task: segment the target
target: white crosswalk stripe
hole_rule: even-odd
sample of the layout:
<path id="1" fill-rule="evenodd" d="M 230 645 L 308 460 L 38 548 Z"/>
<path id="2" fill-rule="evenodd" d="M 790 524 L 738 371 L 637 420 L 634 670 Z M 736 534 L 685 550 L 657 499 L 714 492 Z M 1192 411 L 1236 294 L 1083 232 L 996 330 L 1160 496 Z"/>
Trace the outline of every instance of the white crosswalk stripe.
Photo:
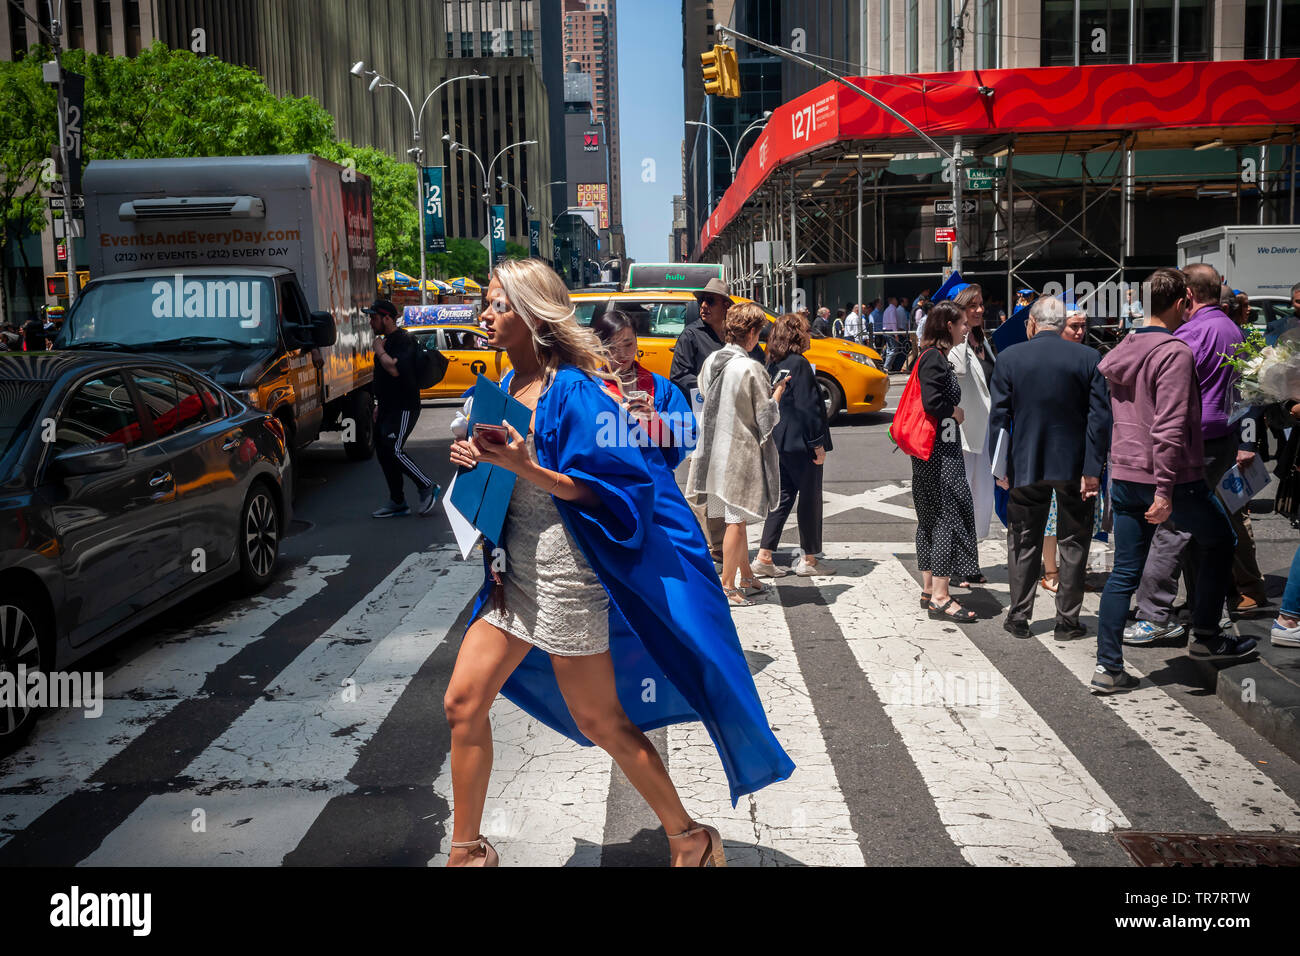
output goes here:
<path id="1" fill-rule="evenodd" d="M 690 813 L 722 831 L 731 865 L 864 865 L 865 834 L 856 833 L 851 813 L 873 819 L 875 793 L 843 791 L 830 742 L 843 729 L 822 727 L 812 697 L 827 685 L 810 685 L 800 661 L 816 649 L 800 644 L 790 615 L 817 613 L 833 626 L 875 699 L 862 706 L 879 707 L 917 770 L 908 799 L 931 802 L 948 839 L 968 862 L 979 865 L 1074 865 L 1060 832 L 1128 829 L 1130 819 L 1048 722 L 964 632 L 927 617 L 916 605 L 918 586 L 901 561 L 914 550 L 911 542 L 828 543 L 824 555 L 838 570 L 836 578 L 780 581 L 773 596 L 733 613 L 769 720 L 797 767 L 793 777 L 746 797 L 732 810 L 720 760 L 700 723 L 667 727 L 666 765 Z M 333 798 L 359 792 L 348 776 L 422 665 L 446 641 L 481 583 L 482 567 L 445 546 L 409 556 L 292 659 L 249 706 L 172 781 L 141 781 L 155 788 L 98 846 L 87 847 L 82 865 L 277 865 L 300 845 Z M 107 675 L 105 716 L 91 721 L 70 712 L 52 715 L 38 726 L 37 739 L 0 765 L 0 847 L 68 795 L 98 789 L 89 778 L 181 701 L 198 696 L 211 673 L 336 582 L 350 557 L 315 557 L 288 575 L 281 596 L 252 598 L 241 609 L 188 635 L 168 635 Z M 599 866 L 610 813 L 612 760 L 597 748 L 578 747 L 500 698 L 492 709 L 494 761 L 481 831 L 498 847 L 504 865 Z M 1269 775 L 1164 690 L 1145 681 L 1137 692 L 1099 699 L 1057 672 L 1060 689 L 1100 715 L 1108 708 L 1134 742 L 1124 759 L 1158 761 L 1170 767 L 1233 831 L 1300 831 L 1300 807 Z M 1082 684 L 1090 680 L 1095 641 L 1056 642 L 1048 634 L 1039 641 Z M 451 817 L 410 821 L 413 828 L 441 826 L 446 836 L 428 865 L 445 863 Z M 448 758 L 430 787 L 439 805 L 453 801 Z M 798 588 L 821 588 L 825 609 L 791 601 Z M 980 547 L 989 568 L 1004 558 L 1005 546 L 994 538 Z M 1095 614 L 1097 597 L 1088 595 L 1084 614 Z M 876 502 L 898 492 L 886 485 Z"/>
<path id="2" fill-rule="evenodd" d="M 274 865 L 296 846 L 330 797 L 356 789 L 345 779 L 363 745 L 374 734 L 420 665 L 444 641 L 466 597 L 482 577 L 478 563 L 455 560 L 453 548 L 409 556 L 362 600 L 291 662 L 272 682 L 263 699 L 257 701 L 181 773 L 198 783 L 185 791 L 149 797 L 82 865 L 196 865 L 209 862 Z M 195 828 L 196 810 L 204 816 L 204 828 Z"/>
<path id="3" fill-rule="evenodd" d="M 104 713 L 96 719 L 84 719 L 79 711 L 65 710 L 45 715 L 35 728 L 34 741 L 0 765 L 0 773 L 7 793 L 0 793 L 0 845 L 67 795 L 85 787 L 88 779 L 182 700 L 197 696 L 209 674 L 264 634 L 277 621 L 296 610 L 326 587 L 329 579 L 347 567 L 347 556 L 318 556 L 287 574 L 282 595 L 277 597 L 254 596 L 246 606 L 213 623 L 181 633 L 171 634 L 104 677 Z"/>
<path id="4" fill-rule="evenodd" d="M 491 711 L 493 731 L 493 769 L 483 813 L 482 834 L 497 847 L 504 864 L 522 866 L 599 866 L 611 772 L 611 758 L 597 747 L 582 747 L 542 725 L 504 698 L 498 698 Z M 454 808 L 449 758 L 433 787 Z M 444 844 L 428 865 L 439 866 L 446 864 L 452 823 L 448 819 Z"/>
<path id="5" fill-rule="evenodd" d="M 968 862 L 981 865 L 1068 865 L 1073 862 L 1051 828 L 1094 829 L 1099 816 L 1119 826 L 1128 826 L 1120 810 L 1056 735 L 982 653 L 952 625 L 930 621 L 915 603 L 916 584 L 896 559 L 869 565 L 844 562 L 839 571 L 854 583 L 829 607 L 863 672 L 913 757 L 948 832 Z"/>
<path id="6" fill-rule="evenodd" d="M 668 769 L 689 812 L 718 829 L 727 847 L 729 862 L 738 865 L 782 865 L 790 863 L 824 866 L 863 865 L 863 855 L 806 686 L 795 656 L 793 640 L 781 608 L 779 587 L 771 597 L 751 607 L 734 609 L 733 614 L 744 650 L 771 660 L 753 677 L 770 725 L 797 768 L 792 777 L 745 796 L 732 809 L 726 780 L 716 751 L 703 724 L 696 722 L 668 727 Z"/>
<path id="7" fill-rule="evenodd" d="M 1144 679 L 1142 685 L 1132 691 L 1101 697 L 1101 703 L 1111 709 L 1188 783 L 1192 790 L 1208 803 L 1231 829 L 1242 831 L 1300 832 L 1300 807 L 1258 768 L 1161 688 Z M 1038 638 L 1085 685 L 1091 681 L 1096 665 L 1096 641 L 1057 642 L 1048 633 Z M 1085 594 L 1084 614 L 1095 614 L 1100 601 L 1097 594 Z M 1140 679 L 1146 677 L 1129 661 L 1125 668 Z"/>

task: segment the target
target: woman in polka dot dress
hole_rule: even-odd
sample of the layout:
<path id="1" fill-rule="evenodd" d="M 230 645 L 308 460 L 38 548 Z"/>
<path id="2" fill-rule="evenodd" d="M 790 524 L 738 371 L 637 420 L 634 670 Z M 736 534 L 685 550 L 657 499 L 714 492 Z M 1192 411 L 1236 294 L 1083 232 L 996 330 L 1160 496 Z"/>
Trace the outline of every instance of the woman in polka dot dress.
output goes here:
<path id="1" fill-rule="evenodd" d="M 969 624 L 977 619 L 973 612 L 961 607 L 949 594 L 949 579 L 955 574 L 960 581 L 979 577 L 979 571 L 973 503 L 966 475 L 959 427 L 965 416 L 959 405 L 961 388 L 946 355 L 954 343 L 966 340 L 967 327 L 964 313 L 949 301 L 936 304 L 927 316 L 921 343 L 923 351 L 916 364 L 924 410 L 937 420 L 936 438 L 929 460 L 912 459 L 914 501 L 918 523 L 916 542 L 918 566 L 923 575 L 922 604 L 934 618 Z"/>

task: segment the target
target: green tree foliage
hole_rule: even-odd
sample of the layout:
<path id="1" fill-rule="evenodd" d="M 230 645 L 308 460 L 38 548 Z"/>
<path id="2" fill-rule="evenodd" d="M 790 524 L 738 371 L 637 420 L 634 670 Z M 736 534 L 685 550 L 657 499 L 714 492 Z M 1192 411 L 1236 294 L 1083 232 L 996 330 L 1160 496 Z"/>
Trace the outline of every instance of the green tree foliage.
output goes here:
<path id="1" fill-rule="evenodd" d="M 447 241 L 447 253 L 431 254 L 427 257 L 427 271 L 430 276 L 445 279 L 463 276 L 471 277 L 482 284 L 487 282 L 489 271 L 487 250 L 479 241 L 451 237 Z M 520 259 L 528 257 L 528 250 L 521 245 L 508 241 L 506 245 L 507 259 Z M 418 276 L 418 262 L 414 274 Z"/>
<path id="2" fill-rule="evenodd" d="M 351 161 L 372 181 L 378 264 L 418 274 L 419 260 L 415 168 L 379 150 L 336 140 L 333 117 L 311 97 L 275 96 L 258 74 L 245 68 L 157 43 L 134 58 L 112 57 L 71 50 L 62 55 L 65 68 L 86 76 L 83 160 L 108 159 L 313 153 L 342 164 Z M 0 63 L 0 241 L 45 227 L 45 203 L 36 188 L 43 163 L 57 138 L 54 88 L 42 81 L 41 64 L 50 58 L 49 51 L 34 47 L 24 59 Z M 450 274 L 486 274 L 486 255 L 470 240 L 483 259 L 483 270 Z"/>

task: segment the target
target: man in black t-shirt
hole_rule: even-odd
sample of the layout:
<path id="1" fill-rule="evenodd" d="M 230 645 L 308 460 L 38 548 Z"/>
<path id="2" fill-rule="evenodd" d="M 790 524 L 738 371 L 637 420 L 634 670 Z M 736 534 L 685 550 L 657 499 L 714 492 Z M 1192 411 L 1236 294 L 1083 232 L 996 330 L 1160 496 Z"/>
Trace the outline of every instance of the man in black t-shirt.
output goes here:
<path id="1" fill-rule="evenodd" d="M 374 518 L 385 518 L 410 514 L 410 509 L 405 500 L 403 476 L 409 476 L 419 491 L 418 513 L 423 516 L 431 512 L 440 488 L 422 472 L 406 453 L 403 446 L 416 424 L 421 408 L 415 353 L 421 346 L 407 331 L 396 327 L 397 308 L 391 301 L 378 298 L 366 312 L 376 337 L 374 346 L 375 433 L 376 452 L 389 487 L 390 501 L 372 514 Z"/>

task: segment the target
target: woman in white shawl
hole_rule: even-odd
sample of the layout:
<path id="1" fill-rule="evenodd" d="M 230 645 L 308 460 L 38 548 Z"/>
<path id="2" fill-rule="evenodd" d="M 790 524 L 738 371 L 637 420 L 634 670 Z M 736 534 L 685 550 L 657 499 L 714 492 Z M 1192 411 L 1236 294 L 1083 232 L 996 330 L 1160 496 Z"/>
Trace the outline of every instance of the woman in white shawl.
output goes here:
<path id="1" fill-rule="evenodd" d="M 767 317 L 756 303 L 737 303 L 728 309 L 725 325 L 726 346 L 706 358 L 696 382 L 703 397 L 703 409 L 699 416 L 699 442 L 689 461 L 685 495 L 707 506 L 707 516 L 724 518 L 722 585 L 732 606 L 749 606 L 746 595 L 761 594 L 767 589 L 758 582 L 750 565 L 746 523 L 763 521 L 779 500 L 779 459 L 772 433 L 779 419 L 778 407 L 785 387 L 784 380 L 773 389 L 764 367 L 748 355 L 756 346 Z"/>
<path id="2" fill-rule="evenodd" d="M 969 331 L 965 340 L 955 345 L 949 352 L 949 360 L 955 371 L 961 390 L 960 406 L 965 411 L 965 418 L 960 427 L 967 480 L 971 490 L 975 519 L 976 541 L 982 540 L 988 535 L 994 507 L 994 483 L 988 431 L 990 404 L 990 385 L 995 359 L 993 345 L 984 328 L 984 307 L 981 287 L 976 283 L 959 288 L 952 300 L 966 316 Z M 959 587 L 985 582 L 983 574 L 959 583 Z"/>

